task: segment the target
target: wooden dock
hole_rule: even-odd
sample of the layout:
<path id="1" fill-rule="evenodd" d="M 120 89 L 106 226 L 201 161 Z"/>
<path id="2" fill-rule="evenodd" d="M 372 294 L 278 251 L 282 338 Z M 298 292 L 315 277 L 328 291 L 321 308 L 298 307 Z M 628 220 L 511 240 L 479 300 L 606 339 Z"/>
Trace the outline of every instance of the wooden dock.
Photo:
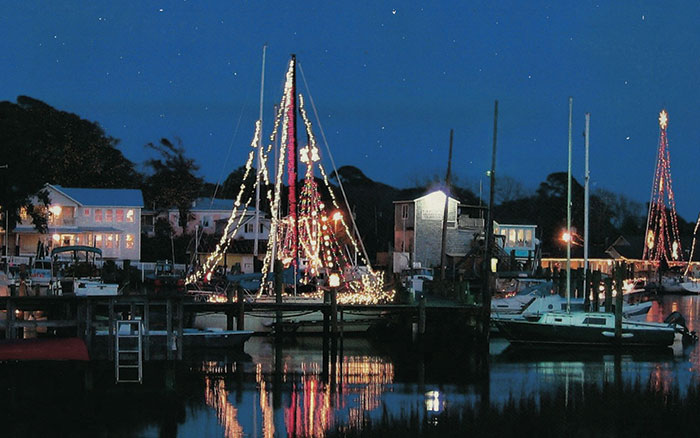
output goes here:
<path id="1" fill-rule="evenodd" d="M 488 321 L 483 321 L 481 306 L 438 303 L 433 304 L 421 299 L 417 304 L 395 304 L 361 305 L 338 304 L 331 293 L 324 303 L 272 302 L 247 302 L 240 293 L 236 300 L 229 296 L 229 302 L 195 302 L 185 296 L 159 297 L 136 295 L 102 297 L 96 296 L 42 296 L 0 297 L 0 311 L 5 314 L 5 319 L 0 324 L 5 340 L 22 338 L 25 331 L 47 332 L 60 336 L 77 336 L 84 339 L 91 356 L 113 360 L 116 321 L 140 318 L 143 324 L 144 350 L 144 360 L 162 359 L 171 360 L 182 359 L 183 347 L 183 329 L 191 323 L 188 319 L 197 313 L 217 313 L 226 315 L 228 328 L 242 330 L 246 313 L 265 312 L 271 313 L 316 311 L 323 314 L 323 338 L 343 337 L 342 328 L 344 312 L 363 311 L 381 312 L 393 324 L 388 328 L 394 336 L 407 340 L 420 341 L 428 336 L 445 341 L 482 343 L 488 340 Z M 151 351 L 150 333 L 155 330 L 166 331 L 165 351 Z"/>

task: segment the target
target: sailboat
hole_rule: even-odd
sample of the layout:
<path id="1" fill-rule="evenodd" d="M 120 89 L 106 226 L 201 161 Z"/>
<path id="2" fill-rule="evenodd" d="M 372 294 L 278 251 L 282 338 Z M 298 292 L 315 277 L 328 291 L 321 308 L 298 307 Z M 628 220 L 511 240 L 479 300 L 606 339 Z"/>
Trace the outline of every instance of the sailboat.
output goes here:
<path id="1" fill-rule="evenodd" d="M 341 282 L 337 289 L 338 304 L 364 304 L 392 301 L 395 291 L 385 290 L 381 273 L 375 272 L 372 268 L 352 215 L 346 214 L 350 210 L 340 181 L 341 196 L 336 195 L 334 188 L 329 182 L 329 175 L 321 163 L 321 154 L 305 106 L 305 98 L 296 88 L 297 64 L 296 57 L 292 55 L 285 77 L 284 91 L 276 113 L 268 147 L 263 145 L 262 118 L 257 121 L 246 167 L 245 182 L 252 167 L 253 160 L 256 156 L 259 163 L 255 185 L 256 194 L 264 191 L 271 209 L 271 226 L 261 272 L 240 277 L 229 277 L 230 281 L 251 286 L 249 298 L 253 300 L 321 302 L 330 276 L 337 276 Z M 215 251 L 188 277 L 187 282 L 192 285 L 215 268 L 239 229 L 243 219 L 241 212 L 251 203 L 251 197 L 244 199 L 245 187 L 241 186 L 234 208 Z M 323 317 L 320 312 L 296 312 L 296 315 L 282 314 L 284 328 L 296 331 L 321 330 Z M 258 331 L 269 331 L 277 317 L 273 312 L 263 315 L 246 317 L 246 324 L 252 324 L 251 329 Z M 367 322 L 377 316 L 360 313 L 345 316 L 344 331 L 353 327 L 352 321 L 362 321 L 357 326 L 365 330 L 368 326 Z M 223 315 L 201 315 L 195 323 L 213 327 L 226 324 Z M 306 144 L 301 148 L 297 141 L 297 118 L 298 114 L 306 136 Z M 286 181 L 288 210 L 284 216 L 282 198 Z M 330 194 L 330 199 L 323 200 L 320 187 Z M 274 280 L 276 276 L 283 283 L 276 290 Z M 279 288 L 285 290 L 283 296 L 278 295 Z M 313 293 L 301 294 L 302 289 L 309 290 Z"/>
<path id="2" fill-rule="evenodd" d="M 665 323 L 639 322 L 620 316 L 621 321 L 616 321 L 615 314 L 571 310 L 570 279 L 571 239 L 567 239 L 567 268 L 566 309 L 543 313 L 531 319 L 523 318 L 505 319 L 497 317 L 494 321 L 501 332 L 512 344 L 572 346 L 657 347 L 666 348 L 672 346 L 674 342 L 683 340 L 683 333 L 689 333 L 677 321 Z M 571 236 L 571 199 L 572 115 L 573 100 L 569 97 L 568 178 L 567 203 L 567 231 Z M 588 149 L 589 114 L 586 114 L 586 149 Z"/>

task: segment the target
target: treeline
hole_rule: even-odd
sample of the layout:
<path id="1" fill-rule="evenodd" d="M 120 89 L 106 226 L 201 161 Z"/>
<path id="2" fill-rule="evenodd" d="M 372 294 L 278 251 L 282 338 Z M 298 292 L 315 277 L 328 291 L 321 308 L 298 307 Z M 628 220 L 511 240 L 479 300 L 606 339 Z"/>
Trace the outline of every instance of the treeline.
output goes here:
<path id="1" fill-rule="evenodd" d="M 178 207 L 181 222 L 187 222 L 192 201 L 201 196 L 235 199 L 242 182 L 247 188 L 244 198 L 251 196 L 255 170 L 243 181 L 245 169 L 240 167 L 232 171 L 220 187 L 201 178 L 196 160 L 186 156 L 184 147 L 179 140 L 161 139 L 143 146 L 148 150 L 157 152 L 157 156 L 142 163 L 146 172 L 139 172 L 137 164 L 125 158 L 119 149 L 119 140 L 107 134 L 98 123 L 82 119 L 77 115 L 56 109 L 45 103 L 30 97 L 20 96 L 15 103 L 6 101 L 0 103 L 0 167 L 0 189 L 0 207 L 9 213 L 10 228 L 17 224 L 20 208 L 31 207 L 31 200 L 38 192 L 40 200 L 46 201 L 41 189 L 46 182 L 71 187 L 138 188 L 142 190 L 147 208 L 158 210 Z M 344 199 L 337 182 L 342 181 L 350 210 L 345 214 L 352 214 L 370 257 L 390 249 L 394 238 L 394 201 L 415 199 L 440 186 L 438 179 L 412 188 L 400 189 L 372 180 L 356 167 L 344 166 L 331 175 L 331 185 L 338 199 Z M 497 204 L 494 210 L 494 218 L 501 223 L 537 224 L 544 251 L 553 254 L 561 251 L 560 236 L 566 220 L 566 173 L 553 173 L 547 177 L 533 194 L 526 194 L 519 182 L 506 176 L 496 182 Z M 643 233 L 646 212 L 642 205 L 631 201 L 622 195 L 598 189 L 591 195 L 590 240 L 592 245 L 606 245 L 618 235 L 638 235 Z M 573 181 L 573 224 L 579 234 L 583 235 L 583 186 Z M 480 201 L 471 189 L 455 184 L 450 189 L 452 196 L 467 204 L 477 205 Z M 327 206 L 331 199 L 322 180 L 317 180 L 318 187 Z M 38 228 L 45 228 L 45 218 L 37 215 L 33 220 Z M 260 207 L 267 212 L 271 209 L 264 196 Z M 167 235 L 167 224 L 160 224 L 162 237 Z M 286 209 L 286 190 L 283 190 L 282 207 Z M 681 233 L 689 226 L 680 218 Z M 186 245 L 181 243 L 176 251 L 184 253 Z"/>

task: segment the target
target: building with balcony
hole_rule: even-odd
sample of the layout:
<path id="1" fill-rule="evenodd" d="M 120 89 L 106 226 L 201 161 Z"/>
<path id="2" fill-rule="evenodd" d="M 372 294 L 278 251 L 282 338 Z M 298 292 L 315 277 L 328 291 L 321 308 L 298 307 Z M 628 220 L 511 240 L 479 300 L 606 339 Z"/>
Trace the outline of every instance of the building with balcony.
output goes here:
<path id="1" fill-rule="evenodd" d="M 56 247 L 74 245 L 94 246 L 102 250 L 104 259 L 139 261 L 141 252 L 140 238 L 141 228 L 141 211 L 144 205 L 141 190 L 134 189 L 70 188 L 49 184 L 45 186 L 50 202 L 48 207 L 38 206 L 38 200 L 33 201 L 41 213 L 47 216 L 47 233 L 43 234 L 38 231 L 31 222 L 31 217 L 25 212 L 21 213 L 21 223 L 14 228 L 14 254 L 21 256 L 35 256 L 40 246 L 48 250 Z"/>
<path id="2" fill-rule="evenodd" d="M 447 199 L 448 206 L 446 238 L 446 253 L 450 256 L 456 258 L 463 257 L 469 252 L 476 236 L 484 232 L 484 211 L 483 207 L 461 204 L 457 199 L 446 196 L 444 192 L 438 190 L 416 199 L 407 201 L 395 201 L 393 272 L 399 272 L 410 267 L 412 263 L 420 263 L 422 267 L 432 267 L 440 265 L 442 245 L 442 233 L 445 203 Z"/>

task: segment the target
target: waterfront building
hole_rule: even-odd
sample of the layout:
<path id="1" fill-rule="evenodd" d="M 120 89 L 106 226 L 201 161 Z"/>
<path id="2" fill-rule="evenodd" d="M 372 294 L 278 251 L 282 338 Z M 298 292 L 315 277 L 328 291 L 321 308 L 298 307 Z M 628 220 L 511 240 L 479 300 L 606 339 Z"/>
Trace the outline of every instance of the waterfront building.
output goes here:
<path id="1" fill-rule="evenodd" d="M 395 201 L 394 234 L 393 272 L 400 272 L 419 262 L 422 267 L 440 266 L 442 243 L 442 231 L 446 198 L 448 203 L 446 247 L 446 252 L 449 257 L 460 258 L 467 255 L 475 241 L 475 237 L 484 234 L 485 212 L 483 207 L 466 205 L 461 203 L 455 198 L 446 196 L 444 192 L 437 190 L 413 200 L 403 201 Z"/>
<path id="2" fill-rule="evenodd" d="M 48 251 L 56 247 L 76 245 L 90 246 L 100 248 L 104 259 L 140 261 L 141 251 L 141 211 L 144 205 L 142 193 L 137 189 L 71 188 L 47 184 L 44 189 L 48 194 L 49 203 L 47 207 L 34 198 L 34 207 L 47 217 L 47 232 L 42 234 L 35 228 L 27 211 L 21 211 L 21 222 L 13 229 L 14 241 L 10 239 L 15 255 L 33 257 L 37 255 L 38 249 L 42 247 Z"/>
<path id="3" fill-rule="evenodd" d="M 233 209 L 234 199 L 197 198 L 190 209 L 186 229 L 179 224 L 180 214 L 178 208 L 171 208 L 165 213 L 156 215 L 156 217 L 166 217 L 175 235 L 181 235 L 185 231 L 189 234 L 194 234 L 196 229 L 197 233 L 212 234 L 222 234 Z M 245 210 L 244 218 L 236 235 L 235 239 L 255 239 L 255 210 L 252 206 Z M 267 240 L 270 229 L 270 219 L 266 217 L 265 213 L 259 212 L 258 238 Z"/>

